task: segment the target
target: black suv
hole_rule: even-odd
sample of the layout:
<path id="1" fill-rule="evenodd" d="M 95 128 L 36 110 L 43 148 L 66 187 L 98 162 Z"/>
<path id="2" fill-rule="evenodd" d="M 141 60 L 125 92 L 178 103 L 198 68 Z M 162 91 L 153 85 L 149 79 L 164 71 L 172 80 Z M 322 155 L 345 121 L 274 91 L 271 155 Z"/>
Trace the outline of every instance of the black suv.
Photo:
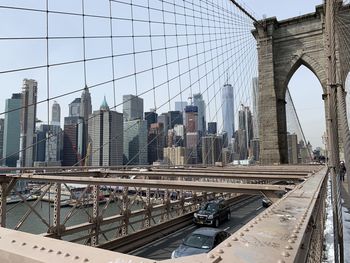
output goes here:
<path id="1" fill-rule="evenodd" d="M 194 216 L 193 221 L 195 224 L 202 225 L 210 225 L 215 227 L 219 227 L 220 223 L 226 220 L 230 220 L 231 217 L 230 208 L 226 203 L 225 200 L 219 200 L 215 201 L 211 201 L 204 204 L 198 212 L 194 213 Z"/>

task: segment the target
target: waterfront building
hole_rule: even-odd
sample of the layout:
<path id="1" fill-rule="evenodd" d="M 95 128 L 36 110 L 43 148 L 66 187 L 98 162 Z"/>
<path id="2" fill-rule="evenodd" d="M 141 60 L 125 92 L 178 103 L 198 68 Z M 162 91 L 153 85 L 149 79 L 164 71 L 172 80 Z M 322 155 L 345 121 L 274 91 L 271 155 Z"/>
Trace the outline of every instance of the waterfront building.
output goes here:
<path id="1" fill-rule="evenodd" d="M 21 124 L 20 143 L 20 149 L 18 165 L 20 167 L 32 167 L 33 165 L 35 153 L 34 142 L 36 123 L 37 97 L 37 89 L 38 85 L 36 81 L 32 79 L 24 79 L 22 89 L 22 104 L 20 124 Z"/>
<path id="2" fill-rule="evenodd" d="M 64 121 L 63 156 L 63 166 L 71 166 L 75 165 L 79 161 L 80 163 L 82 156 L 82 152 L 83 130 L 83 118 L 79 116 L 71 116 L 66 118 L 65 116 Z M 83 166 L 83 163 L 79 164 Z"/>
<path id="3" fill-rule="evenodd" d="M 186 165 L 187 164 L 186 160 L 187 160 L 186 148 L 184 147 L 176 147 L 172 146 L 174 147 L 168 147 L 164 148 L 164 163 L 165 163 L 172 166 Z"/>
<path id="4" fill-rule="evenodd" d="M 93 112 L 93 113 L 88 120 L 88 136 L 91 147 L 89 162 L 92 166 L 115 166 L 124 164 L 123 163 L 123 114 L 115 111 L 111 111 L 109 107 L 105 98 L 99 110 Z"/>
<path id="5" fill-rule="evenodd" d="M 22 97 L 21 93 L 14 93 L 11 98 L 7 99 L 6 98 L 5 107 L 4 134 L 3 137 L 3 151 L 2 158 L 6 158 L 3 163 L 3 165 L 11 167 L 16 167 L 17 161 L 19 159 L 19 155 L 20 129 L 21 129 L 20 122 L 21 110 L 20 110 L 22 103 Z"/>
<path id="6" fill-rule="evenodd" d="M 148 134 L 148 163 L 150 164 L 154 164 L 152 163 L 163 159 L 164 138 L 164 132 L 163 123 L 152 123 L 150 126 Z"/>
<path id="7" fill-rule="evenodd" d="M 88 125 L 89 121 L 88 123 L 89 118 L 92 113 L 92 109 L 91 96 L 89 90 L 87 86 L 86 85 L 81 95 L 80 110 L 80 117 L 82 118 L 83 122 L 83 129 L 82 148 L 82 158 L 86 157 L 88 144 L 88 129 L 89 131 Z"/>

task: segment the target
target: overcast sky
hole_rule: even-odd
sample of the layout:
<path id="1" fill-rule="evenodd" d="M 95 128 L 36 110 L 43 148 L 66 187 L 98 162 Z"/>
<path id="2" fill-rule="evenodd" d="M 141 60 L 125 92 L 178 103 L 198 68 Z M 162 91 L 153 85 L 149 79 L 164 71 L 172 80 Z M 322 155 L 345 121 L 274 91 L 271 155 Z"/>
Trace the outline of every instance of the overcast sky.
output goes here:
<path id="1" fill-rule="evenodd" d="M 289 86 L 306 138 L 314 146 L 322 146 L 321 137 L 325 129 L 324 112 L 321 97 L 322 92 L 320 84 L 316 78 L 308 69 L 301 67 L 291 79 Z M 30 40 L 25 42 L 17 41 L 0 41 L 0 71 L 15 68 L 46 64 L 46 42 L 41 40 Z M 45 14 L 0 9 L 0 37 L 33 36 L 45 36 Z M 307 0 L 244 0 L 245 4 L 257 18 L 275 16 L 280 20 L 315 11 L 315 7 L 323 1 Z M 4 111 L 4 103 L 6 98 L 10 97 L 11 93 L 20 92 L 22 79 L 26 77 L 35 79 L 39 81 L 39 99 L 47 98 L 46 85 L 46 68 L 0 75 L 2 95 L 0 101 L 0 111 Z M 50 97 L 58 95 L 70 90 L 74 90 L 79 87 L 83 88 L 84 79 L 83 74 L 77 74 L 73 72 L 82 72 L 82 63 L 58 67 L 50 72 Z M 50 63 L 81 59 L 82 55 L 81 40 L 50 40 Z M 51 23 L 49 30 L 51 35 L 81 35 L 81 17 L 52 15 L 50 19 Z M 224 84 L 226 75 L 230 75 L 228 80 L 238 86 L 250 87 L 250 78 L 254 76 L 254 68 L 248 71 L 239 72 L 246 77 L 238 83 L 238 77 L 228 69 L 228 62 L 223 61 L 223 69 L 209 77 L 209 81 L 202 79 L 201 84 L 193 85 L 193 93 L 203 90 L 207 83 L 219 76 L 218 86 Z M 111 63 L 97 61 L 91 66 L 87 67 L 87 84 L 99 83 L 112 78 Z M 179 88 L 175 85 L 158 90 L 155 98 L 151 92 L 144 96 L 145 102 L 145 111 L 154 106 L 158 107 L 166 103 L 169 96 L 168 89 L 173 97 Z M 87 57 L 106 56 L 110 55 L 110 43 L 108 39 L 100 40 L 90 40 L 86 47 Z M 92 92 L 93 98 L 93 107 L 96 111 L 105 94 L 110 105 L 114 105 L 113 86 L 109 83 L 98 87 Z M 86 18 L 86 25 L 87 34 L 94 35 L 109 35 L 109 20 L 99 20 Z M 81 8 L 81 0 L 50 0 L 50 9 L 72 12 L 79 12 Z M 45 9 L 45 0 L 0 0 L 0 5 L 6 5 Z M 108 15 L 108 1 L 86 0 L 85 5 L 86 11 L 90 13 Z M 119 81 L 116 99 L 116 104 L 120 103 L 122 95 L 136 92 L 134 82 L 131 78 Z M 132 61 L 119 59 L 116 77 L 126 75 L 133 72 Z M 221 119 L 220 94 L 210 103 L 212 121 L 217 110 L 217 118 Z M 150 86 L 150 75 L 138 78 L 138 93 L 145 92 Z M 62 109 L 62 116 L 66 116 L 68 103 L 81 94 L 77 93 L 58 100 Z M 132 45 L 127 38 L 123 40 L 119 38 L 122 43 L 115 43 L 116 52 L 129 52 Z M 150 57 L 139 55 L 138 60 L 138 70 L 149 68 L 151 62 Z M 248 48 L 246 60 L 254 58 L 254 44 L 249 36 L 244 44 Z M 114 4 L 115 15 L 123 15 L 129 12 L 125 5 Z M 247 90 L 241 90 L 236 106 L 242 103 L 249 104 L 250 100 L 246 98 Z M 114 34 L 124 34 L 126 29 L 130 31 L 130 25 L 114 26 Z M 38 107 L 39 118 L 46 120 L 46 103 Z M 159 85 L 163 81 L 167 72 L 161 70 L 155 74 Z M 137 34 L 148 33 L 143 26 L 139 25 Z M 190 91 L 186 90 L 181 96 L 184 101 L 190 95 Z M 212 87 L 205 97 L 210 98 L 215 95 Z M 170 108 L 174 109 L 172 105 L 164 105 L 160 112 L 166 111 Z M 171 68 L 169 74 L 177 74 L 177 68 Z M 159 6 L 160 1 L 152 0 L 149 2 Z M 162 29 L 154 27 L 153 34 L 158 30 L 162 34 Z M 153 47 L 163 44 L 154 40 Z M 152 14 L 154 19 L 161 18 L 159 14 Z M 147 3 L 147 0 L 135 0 L 134 2 Z M 141 41 L 141 46 L 148 45 L 146 40 Z M 164 63 L 164 55 L 158 54 L 163 61 L 157 63 Z M 184 79 L 183 88 L 188 84 L 188 80 Z M 249 27 L 244 23 L 246 32 L 249 32 Z M 172 101 L 181 100 L 179 96 Z M 122 111 L 122 107 L 118 107 L 118 111 Z M 216 91 L 221 87 L 215 86 Z M 171 53 L 169 57 L 177 55 Z M 239 56 L 236 61 L 241 61 Z M 222 3 L 226 0 L 218 0 Z"/>

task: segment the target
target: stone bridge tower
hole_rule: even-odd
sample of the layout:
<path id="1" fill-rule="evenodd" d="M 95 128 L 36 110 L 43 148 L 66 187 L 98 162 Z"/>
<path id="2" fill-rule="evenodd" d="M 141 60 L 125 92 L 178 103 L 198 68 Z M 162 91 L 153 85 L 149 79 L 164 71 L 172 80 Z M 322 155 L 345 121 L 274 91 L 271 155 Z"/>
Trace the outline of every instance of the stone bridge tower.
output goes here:
<path id="1" fill-rule="evenodd" d="M 259 121 L 260 143 L 260 159 L 262 164 L 288 163 L 287 131 L 286 118 L 286 89 L 291 78 L 298 68 L 303 65 L 310 69 L 316 75 L 322 86 L 323 90 L 323 94 L 322 98 L 309 98 L 312 99 L 323 99 L 326 105 L 327 78 L 326 55 L 326 49 L 325 18 L 323 5 L 316 7 L 316 12 L 297 17 L 281 21 L 277 21 L 275 17 L 266 19 L 255 24 L 256 29 L 252 32 L 257 41 L 259 65 Z M 338 67 L 340 63 L 338 60 Z M 350 13 L 348 9 L 349 17 Z"/>

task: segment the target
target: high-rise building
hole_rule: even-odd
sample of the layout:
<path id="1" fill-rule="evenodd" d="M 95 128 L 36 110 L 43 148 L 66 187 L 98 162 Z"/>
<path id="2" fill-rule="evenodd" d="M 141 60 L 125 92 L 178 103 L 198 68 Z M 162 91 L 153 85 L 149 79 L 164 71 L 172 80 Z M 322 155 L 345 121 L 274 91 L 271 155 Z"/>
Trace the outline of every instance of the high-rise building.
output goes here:
<path id="1" fill-rule="evenodd" d="M 62 131 L 60 127 L 56 125 L 41 124 L 39 128 L 37 128 L 36 133 L 36 143 L 35 162 L 46 163 L 46 165 L 50 166 L 50 163 L 58 164 L 61 160 L 63 142 L 63 138 Z"/>
<path id="2" fill-rule="evenodd" d="M 136 119 L 142 120 L 143 118 L 143 99 L 137 96 L 135 96 L 130 94 L 128 95 L 123 95 L 123 116 L 125 121 L 138 120 Z"/>
<path id="3" fill-rule="evenodd" d="M 175 102 L 175 111 L 177 111 L 184 112 L 185 108 L 188 104 L 186 101 L 179 101 Z"/>
<path id="4" fill-rule="evenodd" d="M 0 159 L 2 159 L 3 157 L 2 158 L 3 154 L 3 150 L 4 136 L 4 119 L 0 119 Z M 2 166 L 2 163 L 4 163 L 0 160 L 0 166 Z"/>
<path id="5" fill-rule="evenodd" d="M 2 164 L 11 167 L 15 167 L 19 158 L 20 140 L 20 132 L 21 128 L 20 123 L 21 110 L 20 110 L 22 103 L 22 95 L 19 93 L 14 93 L 10 99 L 6 99 L 5 106 L 5 110 L 4 133 L 4 137 L 3 152 L 2 157 L 6 158 Z"/>
<path id="6" fill-rule="evenodd" d="M 58 101 L 54 101 L 53 105 L 52 106 L 52 112 L 51 125 L 60 126 L 61 124 L 60 125 L 61 117 L 61 110 L 60 105 L 56 102 Z"/>
<path id="7" fill-rule="evenodd" d="M 259 161 L 260 159 L 260 140 L 257 138 L 256 138 L 251 141 L 251 145 L 253 158 L 251 158 L 255 161 Z"/>
<path id="8" fill-rule="evenodd" d="M 79 116 L 64 117 L 64 127 L 63 150 L 63 166 L 70 166 L 75 165 L 78 161 L 80 162 L 82 158 L 82 150 L 83 128 L 83 119 Z M 83 166 L 83 163 L 79 164 Z"/>
<path id="9" fill-rule="evenodd" d="M 259 102 L 259 91 L 258 78 L 256 77 L 252 79 L 252 84 L 253 92 L 252 90 L 253 100 L 253 109 L 252 107 L 253 113 L 253 138 L 259 138 L 259 127 L 258 123 L 259 115 L 259 108 L 258 110 Z"/>
<path id="10" fill-rule="evenodd" d="M 239 160 L 243 160 L 247 159 L 248 155 L 248 150 L 249 148 L 247 146 L 247 139 L 245 130 L 239 129 L 235 131 L 234 139 L 235 138 L 234 142 L 235 142 L 234 148 L 234 152 L 237 153 Z"/>
<path id="11" fill-rule="evenodd" d="M 249 149 L 250 147 L 250 142 L 253 138 L 253 130 L 252 115 L 250 110 L 249 107 L 247 107 L 243 105 L 241 105 L 241 109 L 239 112 L 239 128 L 240 130 L 244 130 L 246 134 L 245 136 L 246 138 L 246 149 Z"/>
<path id="12" fill-rule="evenodd" d="M 32 167 L 33 165 L 35 153 L 34 142 L 36 123 L 37 89 L 37 81 L 30 79 L 24 79 L 22 89 L 22 101 L 21 118 L 20 122 L 21 124 L 20 145 L 20 149 L 18 167 Z"/>
<path id="13" fill-rule="evenodd" d="M 151 164 L 156 161 L 164 159 L 163 158 L 164 138 L 164 132 L 163 123 L 152 123 L 150 126 L 148 134 L 148 163 Z"/>
<path id="14" fill-rule="evenodd" d="M 203 164 L 215 165 L 215 162 L 222 162 L 222 157 L 223 141 L 221 136 L 211 135 L 207 135 L 209 136 L 203 136 L 202 139 L 202 156 Z"/>
<path id="15" fill-rule="evenodd" d="M 183 165 L 187 164 L 187 157 L 186 148 L 184 147 L 167 147 L 165 148 L 164 149 L 164 162 L 169 165 Z"/>
<path id="16" fill-rule="evenodd" d="M 232 137 L 235 130 L 235 126 L 234 105 L 234 100 L 233 89 L 232 85 L 227 83 L 228 84 L 225 84 L 222 90 L 222 105 L 223 125 L 223 131 L 227 132 L 228 140 L 229 141 L 230 141 Z"/>
<path id="17" fill-rule="evenodd" d="M 217 123 L 215 122 L 208 122 L 208 134 L 216 135 L 217 133 Z"/>
<path id="18" fill-rule="evenodd" d="M 183 124 L 183 116 L 181 111 L 170 111 L 168 112 L 169 122 L 169 129 L 173 129 L 175 125 L 179 124 Z"/>
<path id="19" fill-rule="evenodd" d="M 133 165 L 143 165 L 148 164 L 148 158 L 147 135 L 147 121 L 138 119 L 124 122 L 124 164 Z"/>
<path id="20" fill-rule="evenodd" d="M 123 164 L 123 117 L 122 113 L 110 110 L 106 100 L 105 98 L 99 110 L 93 112 L 92 116 L 88 119 L 88 129 L 89 142 L 91 145 L 90 159 L 89 163 L 93 166 L 114 166 Z"/>
<path id="21" fill-rule="evenodd" d="M 157 117 L 157 121 L 158 123 L 162 123 L 163 127 L 163 131 L 164 137 L 163 135 L 164 142 L 163 140 L 163 145 L 166 145 L 167 143 L 167 135 L 169 128 L 169 117 L 168 113 L 163 113 Z"/>
<path id="22" fill-rule="evenodd" d="M 198 108 L 197 106 L 189 105 L 190 106 L 186 106 L 185 110 L 186 120 L 186 126 L 187 132 L 197 132 L 198 130 Z"/>
<path id="23" fill-rule="evenodd" d="M 82 158 L 85 158 L 87 153 L 88 141 L 88 123 L 89 117 L 92 113 L 92 109 L 91 96 L 89 90 L 87 86 L 85 86 L 84 91 L 83 91 L 81 96 L 80 111 L 80 115 L 82 118 L 84 123 L 83 124 L 83 130 L 82 149 Z"/>
<path id="24" fill-rule="evenodd" d="M 144 118 L 147 122 L 147 128 L 149 129 L 151 125 L 151 124 L 156 123 L 157 123 L 157 119 L 158 115 L 154 110 L 150 110 L 149 112 L 145 112 L 144 114 Z"/>
<path id="25" fill-rule="evenodd" d="M 80 115 L 81 109 L 80 111 L 81 105 L 81 98 L 75 98 L 69 105 L 69 117 L 80 117 Z"/>
<path id="26" fill-rule="evenodd" d="M 174 126 L 175 140 L 175 146 L 178 147 L 178 146 L 185 147 L 186 143 L 185 137 L 186 139 L 186 133 L 185 126 L 183 125 L 178 124 Z"/>
<path id="27" fill-rule="evenodd" d="M 204 135 L 206 130 L 206 107 L 205 102 L 203 99 L 203 98 L 202 94 L 198 93 L 193 95 L 193 105 L 198 107 L 198 124 L 197 128 L 201 135 Z"/>

